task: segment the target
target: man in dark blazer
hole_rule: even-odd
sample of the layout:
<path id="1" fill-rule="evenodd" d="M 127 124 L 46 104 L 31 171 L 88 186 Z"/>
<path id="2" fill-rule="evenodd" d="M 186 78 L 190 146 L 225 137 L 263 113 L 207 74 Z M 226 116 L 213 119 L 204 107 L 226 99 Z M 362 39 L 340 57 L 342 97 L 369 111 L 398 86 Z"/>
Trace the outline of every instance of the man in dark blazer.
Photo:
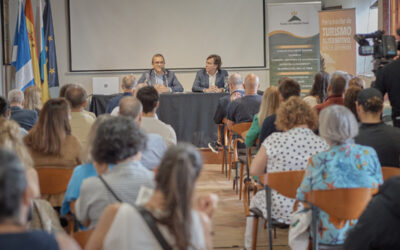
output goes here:
<path id="1" fill-rule="evenodd" d="M 152 64 L 153 68 L 143 73 L 141 77 L 138 82 L 140 84 L 144 83 L 154 87 L 158 93 L 175 92 L 183 92 L 183 88 L 176 76 L 175 73 L 169 70 L 165 69 L 165 60 L 162 54 L 155 54 L 152 59 Z"/>
<path id="2" fill-rule="evenodd" d="M 20 126 L 28 131 L 35 125 L 38 119 L 38 115 L 36 111 L 32 110 L 28 110 L 23 108 L 24 100 L 24 95 L 22 91 L 18 89 L 12 89 L 8 94 L 8 98 L 10 105 L 11 114 L 10 119 L 11 119 L 17 122 Z"/>
<path id="3" fill-rule="evenodd" d="M 225 81 L 227 84 L 228 72 L 221 69 L 222 62 L 220 56 L 214 54 L 207 57 L 206 64 L 206 68 L 201 70 L 197 72 L 193 85 L 192 90 L 194 92 L 208 92 L 206 93 L 215 92 L 223 92 L 225 87 Z"/>

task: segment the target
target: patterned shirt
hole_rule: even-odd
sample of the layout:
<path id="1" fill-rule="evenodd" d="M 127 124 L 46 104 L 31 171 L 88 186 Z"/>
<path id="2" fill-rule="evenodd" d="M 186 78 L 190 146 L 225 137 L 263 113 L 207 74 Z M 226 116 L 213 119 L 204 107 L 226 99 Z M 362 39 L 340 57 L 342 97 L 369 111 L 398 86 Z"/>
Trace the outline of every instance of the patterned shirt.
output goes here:
<path id="1" fill-rule="evenodd" d="M 320 153 L 310 158 L 308 165 L 306 169 L 305 176 L 297 192 L 297 199 L 305 202 L 305 193 L 314 190 L 328 190 L 338 188 L 347 188 L 376 187 L 382 183 L 382 178 L 381 167 L 376 153 L 373 148 L 356 144 L 345 144 L 337 146 L 332 146 L 329 150 Z M 353 228 L 358 220 L 349 220 L 339 226 L 335 226 L 330 219 L 329 215 L 321 210 L 319 214 L 320 223 L 318 227 L 318 238 L 320 243 L 325 244 L 343 244 L 349 229 Z"/>

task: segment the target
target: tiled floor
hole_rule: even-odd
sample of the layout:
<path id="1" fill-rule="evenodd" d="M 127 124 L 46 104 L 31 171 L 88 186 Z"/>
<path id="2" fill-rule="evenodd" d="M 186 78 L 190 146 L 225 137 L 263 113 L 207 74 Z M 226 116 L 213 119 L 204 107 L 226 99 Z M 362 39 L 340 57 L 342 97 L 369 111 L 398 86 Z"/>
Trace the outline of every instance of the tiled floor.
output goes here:
<path id="1" fill-rule="evenodd" d="M 199 193 L 216 193 L 219 197 L 219 203 L 213 219 L 215 236 L 214 234 L 214 249 L 239 249 L 244 246 L 245 216 L 243 206 L 243 202 L 239 200 L 232 187 L 232 181 L 228 181 L 224 174 L 221 173 L 221 166 L 214 164 L 206 164 L 197 183 L 196 191 Z M 287 244 L 288 229 L 277 229 L 277 239 L 274 239 L 274 249 L 279 250 L 290 249 Z M 262 228 L 262 224 L 259 230 L 257 249 L 268 249 L 267 240 L 267 230 Z"/>

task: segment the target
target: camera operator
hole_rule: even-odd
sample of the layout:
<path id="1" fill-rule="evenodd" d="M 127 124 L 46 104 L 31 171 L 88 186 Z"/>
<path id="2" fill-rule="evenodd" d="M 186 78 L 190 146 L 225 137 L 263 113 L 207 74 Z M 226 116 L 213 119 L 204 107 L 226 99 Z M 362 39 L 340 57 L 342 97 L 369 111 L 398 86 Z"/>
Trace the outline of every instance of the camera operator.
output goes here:
<path id="1" fill-rule="evenodd" d="M 381 69 L 377 71 L 376 76 L 376 81 L 371 86 L 381 91 L 382 95 L 388 94 L 391 106 L 392 106 L 392 116 L 393 126 L 400 127 L 400 57 L 398 59 L 390 63 Z"/>

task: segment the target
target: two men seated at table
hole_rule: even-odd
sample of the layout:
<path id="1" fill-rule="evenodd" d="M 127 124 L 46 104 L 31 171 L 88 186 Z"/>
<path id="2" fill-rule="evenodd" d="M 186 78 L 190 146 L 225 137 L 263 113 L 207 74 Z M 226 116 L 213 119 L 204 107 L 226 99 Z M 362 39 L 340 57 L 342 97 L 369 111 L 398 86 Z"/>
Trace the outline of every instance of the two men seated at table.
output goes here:
<path id="1" fill-rule="evenodd" d="M 228 77 L 228 72 L 221 69 L 222 62 L 220 56 L 213 54 L 208 56 L 206 62 L 206 68 L 201 70 L 197 72 L 193 85 L 192 90 L 194 92 L 201 92 L 210 93 L 223 92 L 225 87 L 225 82 Z"/>
<path id="2" fill-rule="evenodd" d="M 183 88 L 176 76 L 175 73 L 169 70 L 165 69 L 165 60 L 162 54 L 155 54 L 152 59 L 152 63 L 153 69 L 147 70 L 149 71 L 144 72 L 139 80 L 139 84 L 144 83 L 152 86 L 156 89 L 158 93 L 173 92 L 183 92 Z"/>
<path id="3" fill-rule="evenodd" d="M 137 84 L 137 82 L 134 76 L 132 75 L 128 75 L 123 78 L 121 86 L 123 93 L 111 99 L 110 100 L 107 105 L 106 112 L 106 113 L 110 113 L 112 112 L 114 108 L 118 107 L 120 101 L 123 97 L 128 96 L 132 96 L 135 90 L 135 88 Z"/>

